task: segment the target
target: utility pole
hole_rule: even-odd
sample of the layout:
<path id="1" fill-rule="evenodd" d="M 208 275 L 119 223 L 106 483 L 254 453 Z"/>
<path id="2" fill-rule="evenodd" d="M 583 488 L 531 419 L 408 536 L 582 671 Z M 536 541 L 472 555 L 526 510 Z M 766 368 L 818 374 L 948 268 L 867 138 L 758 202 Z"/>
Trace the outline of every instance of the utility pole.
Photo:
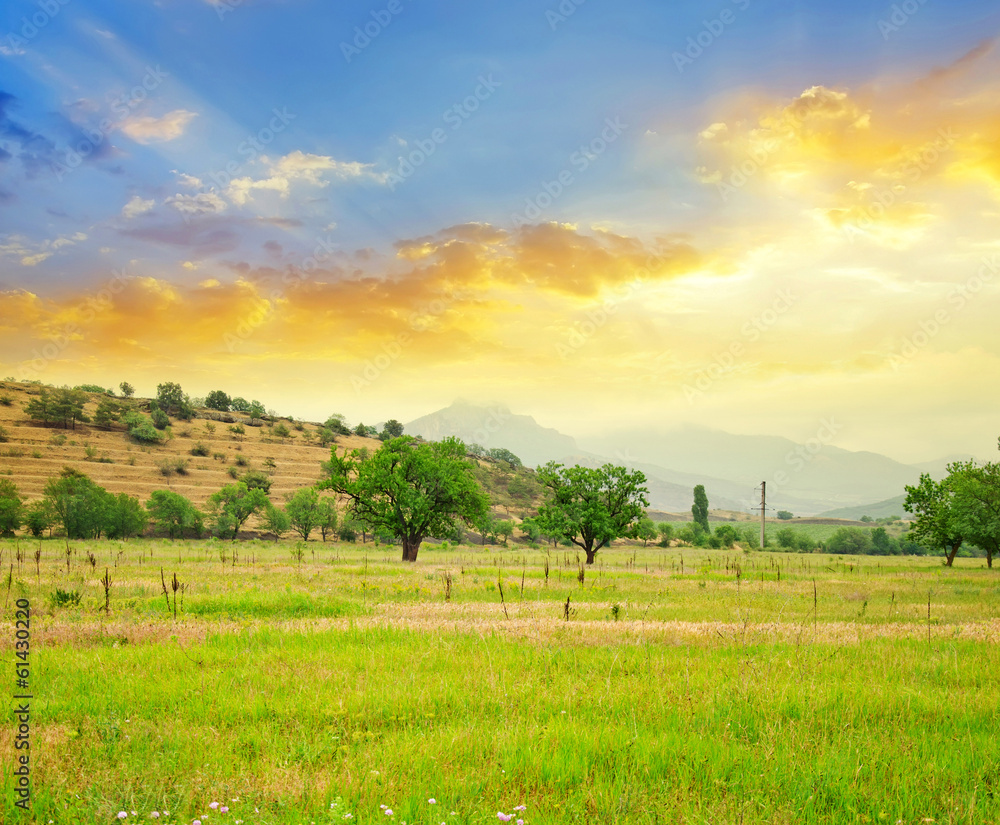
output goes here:
<path id="1" fill-rule="evenodd" d="M 762 551 L 765 546 L 765 521 L 766 499 L 765 493 L 766 489 L 766 482 L 762 480 L 761 487 L 760 518 L 760 547 Z"/>

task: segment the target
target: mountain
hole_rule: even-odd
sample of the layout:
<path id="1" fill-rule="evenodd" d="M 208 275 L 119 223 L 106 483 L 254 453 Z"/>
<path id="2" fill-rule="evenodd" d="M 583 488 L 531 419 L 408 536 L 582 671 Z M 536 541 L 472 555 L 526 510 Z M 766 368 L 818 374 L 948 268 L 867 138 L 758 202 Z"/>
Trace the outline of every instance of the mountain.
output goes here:
<path id="1" fill-rule="evenodd" d="M 725 480 L 747 490 L 758 488 L 761 481 L 767 481 L 767 501 L 770 506 L 806 515 L 837 507 L 859 505 L 887 499 L 900 494 L 904 485 L 918 482 L 919 470 L 876 453 L 848 451 L 828 443 L 840 428 L 835 421 L 822 423 L 815 436 L 801 445 L 784 437 L 739 435 L 695 426 L 687 426 L 671 430 L 647 431 L 625 430 L 584 441 L 581 446 L 591 452 L 620 455 L 642 455 L 644 460 L 676 472 Z"/>
<path id="2" fill-rule="evenodd" d="M 859 520 L 862 516 L 866 515 L 876 519 L 892 516 L 901 517 L 905 520 L 914 518 L 903 509 L 903 503 L 905 499 L 905 493 L 900 495 L 883 501 L 867 504 L 833 509 L 819 514 L 820 517 Z"/>
<path id="3" fill-rule="evenodd" d="M 514 414 L 505 405 L 478 406 L 464 400 L 457 400 L 450 406 L 405 424 L 405 433 L 421 436 L 429 440 L 439 440 L 448 436 L 456 436 L 467 444 L 476 443 L 488 449 L 499 447 L 507 448 L 520 458 L 525 465 L 534 467 L 552 460 L 561 460 L 564 456 L 577 452 L 578 448 L 574 439 L 551 428 L 542 427 L 530 415 Z"/>

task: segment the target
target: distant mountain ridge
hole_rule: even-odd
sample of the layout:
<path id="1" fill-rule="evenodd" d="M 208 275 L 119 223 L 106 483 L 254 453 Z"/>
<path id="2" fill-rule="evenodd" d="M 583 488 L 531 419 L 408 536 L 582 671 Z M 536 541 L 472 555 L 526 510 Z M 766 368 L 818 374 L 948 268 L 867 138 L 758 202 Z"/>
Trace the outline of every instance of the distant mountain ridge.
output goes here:
<path id="1" fill-rule="evenodd" d="M 408 423 L 405 431 L 434 440 L 450 435 L 488 447 L 505 447 L 518 455 L 527 466 L 537 466 L 551 460 L 595 466 L 610 462 L 643 471 L 649 480 L 651 507 L 683 513 L 691 507 L 693 486 L 704 483 L 712 508 L 749 511 L 759 504 L 759 482 L 767 481 L 767 502 L 771 509 L 786 509 L 798 515 L 813 515 L 837 508 L 869 508 L 902 495 L 904 485 L 917 483 L 921 470 L 943 467 L 945 461 L 927 462 L 919 467 L 903 464 L 876 452 L 844 450 L 831 444 L 840 428 L 835 420 L 822 422 L 815 436 L 802 444 L 780 436 L 747 436 L 688 425 L 672 430 L 626 429 L 579 441 L 554 429 L 540 426 L 530 415 L 514 414 L 503 404 L 480 406 L 464 400 Z"/>
<path id="2" fill-rule="evenodd" d="M 467 444 L 475 443 L 487 448 L 505 447 L 515 453 L 525 465 L 533 467 L 578 451 L 575 439 L 551 428 L 542 427 L 530 415 L 514 414 L 503 404 L 479 406 L 460 398 L 448 407 L 416 419 L 405 425 L 405 432 L 431 440 L 437 440 L 449 436 L 456 436 Z"/>

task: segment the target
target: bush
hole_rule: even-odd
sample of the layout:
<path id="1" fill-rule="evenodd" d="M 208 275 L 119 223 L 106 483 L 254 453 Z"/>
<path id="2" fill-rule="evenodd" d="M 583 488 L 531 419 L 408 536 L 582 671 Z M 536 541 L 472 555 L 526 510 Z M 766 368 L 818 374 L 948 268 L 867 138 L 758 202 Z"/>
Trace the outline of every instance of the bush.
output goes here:
<path id="1" fill-rule="evenodd" d="M 159 430 L 164 430 L 170 423 L 169 415 L 159 408 L 154 408 L 151 413 L 151 420 L 154 427 Z"/>
<path id="2" fill-rule="evenodd" d="M 246 456 L 242 455 L 236 455 L 235 460 L 236 464 L 241 467 L 245 467 L 249 465 L 249 460 Z"/>
<path id="3" fill-rule="evenodd" d="M 4 443 L 9 442 L 10 438 L 8 430 L 2 426 L 0 426 L 0 443 Z"/>
<path id="4" fill-rule="evenodd" d="M 8 394 L 0 395 L 0 405 L 5 406 L 11 406 L 13 402 L 13 398 Z"/>
<path id="5" fill-rule="evenodd" d="M 190 450 L 191 455 L 199 457 L 206 457 L 210 455 L 210 450 L 203 442 L 197 442 Z"/>
<path id="6" fill-rule="evenodd" d="M 48 600 L 50 607 L 54 608 L 61 607 L 77 607 L 81 604 L 81 591 L 65 591 L 60 588 L 56 588 L 54 592 L 49 596 Z"/>
<path id="7" fill-rule="evenodd" d="M 777 513 L 777 518 L 780 520 L 789 520 L 793 518 L 793 514 L 789 511 L 785 510 L 779 510 Z"/>

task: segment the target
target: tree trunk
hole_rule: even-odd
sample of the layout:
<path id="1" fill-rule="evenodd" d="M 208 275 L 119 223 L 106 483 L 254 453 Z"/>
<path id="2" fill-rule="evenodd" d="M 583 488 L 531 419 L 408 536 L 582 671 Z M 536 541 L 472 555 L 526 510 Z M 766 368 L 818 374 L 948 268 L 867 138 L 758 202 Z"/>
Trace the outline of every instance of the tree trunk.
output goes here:
<path id="1" fill-rule="evenodd" d="M 403 538 L 403 542 L 402 561 L 416 562 L 421 540 L 419 539 Z"/>
<path id="2" fill-rule="evenodd" d="M 585 548 L 586 556 L 586 564 L 591 566 L 594 562 L 596 557 L 597 551 L 596 549 Z"/>
<path id="3" fill-rule="evenodd" d="M 946 562 L 946 566 L 951 567 L 958 551 L 960 549 L 962 542 L 958 541 L 957 543 L 953 545 L 950 551 L 947 556 Z"/>

